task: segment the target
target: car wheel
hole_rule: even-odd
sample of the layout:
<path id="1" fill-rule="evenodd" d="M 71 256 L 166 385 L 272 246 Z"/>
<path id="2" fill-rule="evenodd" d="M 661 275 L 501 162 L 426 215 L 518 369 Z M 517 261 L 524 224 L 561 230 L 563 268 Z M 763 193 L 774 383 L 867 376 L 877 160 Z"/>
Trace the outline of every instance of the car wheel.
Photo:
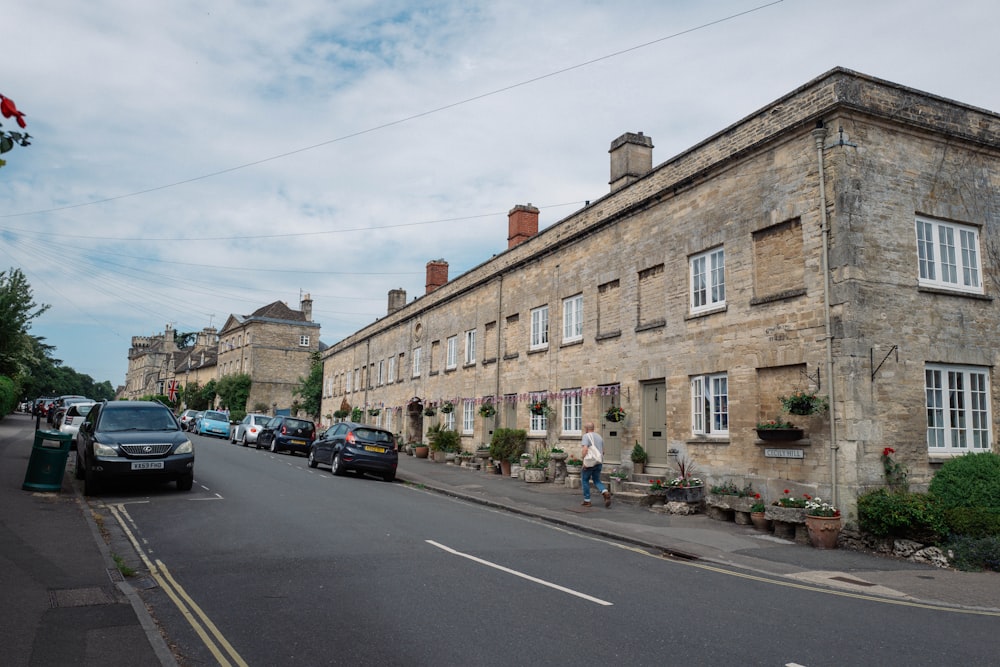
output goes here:
<path id="1" fill-rule="evenodd" d="M 85 469 L 83 463 L 83 457 L 77 449 L 76 455 L 75 478 L 78 480 L 83 480 L 84 478 Z"/>
<path id="2" fill-rule="evenodd" d="M 262 445 L 262 438 L 258 436 L 258 438 L 255 444 L 257 450 L 260 450 Z"/>
<path id="3" fill-rule="evenodd" d="M 335 475 L 341 475 L 345 474 L 345 470 L 341 459 L 341 455 L 339 452 L 335 454 L 331 463 L 331 472 Z"/>
<path id="4" fill-rule="evenodd" d="M 96 474 L 90 465 L 87 465 L 85 470 L 84 485 L 84 495 L 89 496 L 97 495 L 99 491 L 99 482 Z"/>
<path id="5" fill-rule="evenodd" d="M 247 447 L 248 445 L 246 434 L 244 433 L 242 437 L 241 442 L 243 447 Z"/>
<path id="6" fill-rule="evenodd" d="M 278 444 L 276 438 L 272 438 L 270 445 L 270 451 L 273 453 L 277 453 L 279 452 L 278 448 Z"/>
<path id="7" fill-rule="evenodd" d="M 176 481 L 177 491 L 190 491 L 193 486 L 193 473 L 189 473 L 179 477 Z"/>
<path id="8" fill-rule="evenodd" d="M 395 478 L 395 474 L 394 472 L 392 473 L 388 473 L 383 475 L 382 477 L 383 481 L 388 482 L 394 482 Z"/>
<path id="9" fill-rule="evenodd" d="M 314 452 L 311 448 L 308 454 L 308 464 L 310 468 L 315 468 L 318 466 L 318 462 L 315 460 Z"/>

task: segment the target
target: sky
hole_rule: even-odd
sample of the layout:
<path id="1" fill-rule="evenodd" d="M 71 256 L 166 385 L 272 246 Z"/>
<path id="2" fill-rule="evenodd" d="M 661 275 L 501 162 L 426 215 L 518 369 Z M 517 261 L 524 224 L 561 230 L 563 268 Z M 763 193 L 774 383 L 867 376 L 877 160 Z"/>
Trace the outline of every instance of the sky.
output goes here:
<path id="1" fill-rule="evenodd" d="M 507 211 L 528 202 L 539 208 L 544 229 L 608 192 L 610 142 L 627 131 L 651 136 L 656 166 L 838 65 L 996 113 L 1000 108 L 996 26 L 1000 25 L 1000 4 L 981 0 L 842 0 L 836 3 L 807 0 L 550 0 L 543 2 L 460 0 L 237 1 L 33 0 L 4 8 L 4 62 L 0 90 L 23 110 L 33 144 L 4 153 L 7 165 L 0 169 L 0 269 L 21 268 L 40 303 L 51 305 L 29 331 L 44 338 L 64 364 L 114 386 L 124 383 L 131 337 L 223 326 L 230 313 L 245 315 L 278 299 L 297 309 L 302 293 L 310 293 L 324 344 L 333 344 L 386 314 L 388 290 L 403 288 L 411 301 L 424 293 L 426 262 L 444 258 L 452 279 L 507 249 Z M 4 130 L 18 130 L 12 119 L 0 118 Z"/>

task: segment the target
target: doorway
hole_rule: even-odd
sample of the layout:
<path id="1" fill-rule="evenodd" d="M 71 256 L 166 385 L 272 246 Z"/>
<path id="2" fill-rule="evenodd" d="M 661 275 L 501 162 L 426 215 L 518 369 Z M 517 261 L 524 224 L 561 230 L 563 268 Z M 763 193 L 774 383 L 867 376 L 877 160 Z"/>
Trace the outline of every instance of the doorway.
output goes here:
<path id="1" fill-rule="evenodd" d="M 648 453 L 648 464 L 658 466 L 670 466 L 668 451 L 666 424 L 666 391 L 665 380 L 646 383 L 642 384 L 642 419 L 643 445 Z"/>

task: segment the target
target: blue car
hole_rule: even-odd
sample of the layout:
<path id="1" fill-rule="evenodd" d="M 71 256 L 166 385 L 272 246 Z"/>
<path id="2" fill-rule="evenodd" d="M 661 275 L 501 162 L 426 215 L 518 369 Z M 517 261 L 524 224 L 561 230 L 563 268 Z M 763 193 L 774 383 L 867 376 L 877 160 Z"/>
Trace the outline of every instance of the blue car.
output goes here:
<path id="1" fill-rule="evenodd" d="M 200 435 L 212 435 L 228 439 L 230 432 L 230 425 L 228 415 L 220 411 L 207 410 L 198 418 L 197 423 L 196 432 Z"/>

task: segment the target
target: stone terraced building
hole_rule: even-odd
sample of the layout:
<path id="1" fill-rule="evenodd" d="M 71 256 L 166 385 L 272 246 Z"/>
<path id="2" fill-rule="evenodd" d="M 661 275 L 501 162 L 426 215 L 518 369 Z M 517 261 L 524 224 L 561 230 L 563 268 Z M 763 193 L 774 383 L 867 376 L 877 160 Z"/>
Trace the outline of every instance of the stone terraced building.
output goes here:
<path id="1" fill-rule="evenodd" d="M 441 419 L 460 432 L 466 450 L 487 442 L 497 426 L 527 428 L 532 446 L 578 451 L 584 422 L 594 420 L 607 443 L 606 462 L 614 464 L 639 440 L 649 453 L 648 470 L 671 476 L 676 458 L 690 458 L 708 482 L 750 482 L 772 500 L 786 489 L 833 499 L 850 512 L 857 493 L 885 483 L 880 455 L 890 446 L 918 489 L 945 459 L 968 452 L 997 450 L 994 384 L 1000 321 L 1000 118 L 997 114 L 837 67 L 654 168 L 650 136 L 625 133 L 610 145 L 610 192 L 538 233 L 538 208 L 521 204 L 510 210 L 508 249 L 450 281 L 445 260 L 428 262 L 426 293 L 408 303 L 404 291 L 391 290 L 387 315 L 324 351 L 324 417 L 345 405 L 365 407 L 366 419 L 394 430 L 405 441 L 422 440 L 428 427 Z M 830 409 L 804 418 L 782 413 L 779 398 L 799 390 L 827 398 Z M 798 439 L 779 444 L 760 439 L 757 423 L 781 418 L 804 430 Z M 603 417 L 613 405 L 626 410 L 624 422 L 609 422 Z M 535 416 L 528 406 L 542 399 L 552 412 Z M 495 417 L 479 416 L 484 402 L 496 406 Z"/>

